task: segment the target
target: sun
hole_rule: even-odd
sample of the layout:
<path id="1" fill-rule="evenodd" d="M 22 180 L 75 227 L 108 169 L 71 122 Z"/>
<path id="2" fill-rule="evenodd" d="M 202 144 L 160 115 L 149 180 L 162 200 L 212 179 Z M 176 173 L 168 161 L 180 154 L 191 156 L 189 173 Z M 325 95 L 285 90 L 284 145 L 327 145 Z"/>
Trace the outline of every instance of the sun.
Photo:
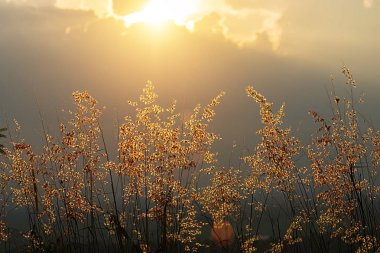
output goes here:
<path id="1" fill-rule="evenodd" d="M 128 27 L 136 23 L 144 23 L 149 24 L 155 26 L 160 26 L 167 22 L 172 22 L 180 26 L 186 26 L 190 31 L 193 27 L 194 21 L 194 17 L 198 10 L 198 6 L 197 1 L 191 0 L 150 0 L 140 11 L 130 14 L 126 16 L 122 17 L 126 26 Z"/>

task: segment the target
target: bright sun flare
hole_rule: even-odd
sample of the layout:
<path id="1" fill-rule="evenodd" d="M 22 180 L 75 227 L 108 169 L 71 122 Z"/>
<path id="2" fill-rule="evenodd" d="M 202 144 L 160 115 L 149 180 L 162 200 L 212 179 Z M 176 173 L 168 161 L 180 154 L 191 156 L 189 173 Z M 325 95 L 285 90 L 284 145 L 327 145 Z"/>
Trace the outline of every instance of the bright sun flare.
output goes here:
<path id="1" fill-rule="evenodd" d="M 128 27 L 136 23 L 147 23 L 151 25 L 158 26 L 162 25 L 164 23 L 169 21 L 173 22 L 177 25 L 185 26 L 191 31 L 193 27 L 193 23 L 192 18 L 199 8 L 195 0 L 150 0 L 142 9 L 142 10 L 123 17 L 125 24 Z"/>

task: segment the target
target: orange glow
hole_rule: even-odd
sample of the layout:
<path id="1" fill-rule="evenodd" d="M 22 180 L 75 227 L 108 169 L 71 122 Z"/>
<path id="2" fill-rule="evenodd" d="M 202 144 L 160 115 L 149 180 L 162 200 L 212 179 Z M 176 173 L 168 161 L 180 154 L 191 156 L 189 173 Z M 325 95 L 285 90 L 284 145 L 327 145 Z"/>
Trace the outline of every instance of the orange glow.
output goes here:
<path id="1" fill-rule="evenodd" d="M 150 0 L 142 9 L 142 10 L 123 17 L 122 18 L 124 21 L 126 26 L 128 27 L 136 23 L 147 23 L 154 26 L 160 26 L 167 22 L 173 22 L 177 25 L 186 27 L 190 30 L 194 29 L 193 28 L 194 22 L 192 19 L 197 12 L 199 7 L 197 1 L 191 0 Z"/>
<path id="2" fill-rule="evenodd" d="M 221 246 L 226 246 L 232 244 L 234 240 L 234 233 L 232 225 L 227 221 L 222 221 L 222 222 L 215 224 L 214 225 L 211 232 L 211 237 L 213 241 L 217 244 Z"/>

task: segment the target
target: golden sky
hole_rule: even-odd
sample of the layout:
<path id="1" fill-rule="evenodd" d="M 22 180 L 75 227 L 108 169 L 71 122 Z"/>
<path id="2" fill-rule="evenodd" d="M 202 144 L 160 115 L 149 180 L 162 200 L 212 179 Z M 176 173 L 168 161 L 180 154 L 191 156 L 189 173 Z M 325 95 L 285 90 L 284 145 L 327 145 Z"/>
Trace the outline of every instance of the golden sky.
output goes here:
<path id="1" fill-rule="evenodd" d="M 319 36 L 319 40 L 325 36 L 329 36 L 333 41 L 343 33 L 345 34 L 343 39 L 348 43 L 356 37 L 368 36 L 366 23 L 373 18 L 378 22 L 378 18 L 372 17 L 379 8 L 375 5 L 373 0 L 340 1 L 323 1 L 307 0 L 303 1 L 293 0 L 283 1 L 269 0 L 265 1 L 251 0 L 134 0 L 130 1 L 122 0 L 1 0 L 4 2 L 24 6 L 44 7 L 51 6 L 59 9 L 93 11 L 99 19 L 110 17 L 124 21 L 126 28 L 139 23 L 147 23 L 158 26 L 167 21 L 186 27 L 190 32 L 197 32 L 197 23 L 199 30 L 203 28 L 199 26 L 200 23 L 207 24 L 208 31 L 221 34 L 225 38 L 240 47 L 251 46 L 263 36 L 270 43 L 270 47 L 274 50 L 280 50 L 283 38 L 290 35 L 294 37 L 290 43 L 296 44 L 296 40 L 302 37 L 306 39 L 313 40 L 312 36 Z M 294 48 L 283 47 L 282 53 L 290 53 Z M 307 44 L 302 41 L 301 45 L 294 45 L 295 48 L 303 47 Z M 364 29 L 360 29 L 358 22 L 363 24 Z M 358 29 L 353 31 L 348 27 L 357 27 Z M 375 32 L 372 27 L 369 32 Z"/>
<path id="2" fill-rule="evenodd" d="M 220 30 L 226 38 L 241 46 L 255 41 L 258 33 L 267 33 L 273 48 L 277 49 L 279 45 L 282 31 L 279 22 L 285 5 L 271 6 L 267 3 L 259 7 L 252 0 L 252 3 L 242 1 L 206 0 L 137 0 L 133 1 L 111 0 L 57 0 L 55 6 L 59 8 L 72 9 L 93 10 L 100 17 L 111 16 L 115 18 L 124 20 L 127 27 L 140 22 L 150 23 L 152 25 L 166 21 L 171 21 L 178 25 L 187 27 L 190 31 L 194 31 L 194 26 L 204 18 L 212 14 L 218 16 L 218 20 L 212 25 L 211 30 L 215 31 Z"/>
<path id="3" fill-rule="evenodd" d="M 308 120 L 307 112 L 325 98 L 325 85 L 329 83 L 330 74 L 340 77 L 340 66 L 344 63 L 350 66 L 364 91 L 376 101 L 378 93 L 380 46 L 379 26 L 380 22 L 380 6 L 378 2 L 369 0 L 338 0 L 334 1 L 320 0 L 192 0 L 138 0 L 127 3 L 118 0 L 0 0 L 0 86 L 1 90 L 0 109 L 28 124 L 39 117 L 24 108 L 35 108 L 33 93 L 37 93 L 44 108 L 54 114 L 57 108 L 67 107 L 72 90 L 88 90 L 112 111 L 125 107 L 127 100 L 137 97 L 147 79 L 157 84 L 157 89 L 164 99 L 177 98 L 180 106 L 188 110 L 197 102 L 205 103 L 221 90 L 227 91 L 220 113 L 221 130 L 225 140 L 229 143 L 249 133 L 257 110 L 244 95 L 244 88 L 248 85 L 253 85 L 277 103 L 287 102 L 288 115 L 295 123 Z"/>

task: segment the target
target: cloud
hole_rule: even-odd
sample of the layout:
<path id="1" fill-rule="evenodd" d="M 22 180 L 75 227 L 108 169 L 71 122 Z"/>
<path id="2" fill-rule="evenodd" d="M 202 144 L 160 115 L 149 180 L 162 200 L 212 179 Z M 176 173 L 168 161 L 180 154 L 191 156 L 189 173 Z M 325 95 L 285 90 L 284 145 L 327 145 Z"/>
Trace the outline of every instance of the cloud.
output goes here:
<path id="1" fill-rule="evenodd" d="M 141 10 L 148 1 L 149 0 L 136 0 L 132 1 L 120 0 L 113 0 L 113 12 L 117 14 L 118 15 L 125 15 Z"/>
<path id="2" fill-rule="evenodd" d="M 7 3 L 16 5 L 20 5 L 38 7 L 43 7 L 52 6 L 55 4 L 55 0 L 0 0 L 0 3 Z"/>
<path id="3" fill-rule="evenodd" d="M 267 38 L 271 48 L 275 50 L 279 48 L 282 34 L 282 28 L 280 22 L 283 11 L 274 8 L 274 4 L 266 4 L 268 5 L 259 4 L 255 1 L 217 0 L 192 0 L 198 7 L 188 20 L 192 24 L 196 23 L 213 14 L 217 15 L 218 19 L 214 26 L 211 30 L 220 32 L 226 39 L 241 47 L 253 45 L 257 42 L 257 38 L 264 34 Z M 88 10 L 93 11 L 99 18 L 112 16 L 118 18 L 125 13 L 129 13 L 141 10 L 141 5 L 145 4 L 149 0 L 135 0 L 135 5 L 123 3 L 121 0 L 30 0 L 2 0 L 4 1 L 22 5 L 44 6 L 49 5 L 53 5 L 59 9 L 76 10 Z M 198 29 L 203 29 L 198 24 Z M 183 22 L 184 26 L 189 22 Z M 260 8 L 256 6 L 265 6 Z"/>
<path id="4" fill-rule="evenodd" d="M 233 10 L 223 13 L 221 23 L 225 37 L 240 46 L 244 46 L 248 44 L 256 42 L 257 39 L 260 34 L 266 34 L 274 50 L 278 49 L 281 40 L 282 28 L 279 22 L 282 16 L 282 12 L 266 9 L 247 9 L 239 11 Z"/>
<path id="5" fill-rule="evenodd" d="M 363 0 L 363 3 L 364 7 L 369 8 L 371 8 L 373 5 L 373 0 Z"/>
<path id="6" fill-rule="evenodd" d="M 281 9 L 272 7 L 264 8 L 259 8 L 247 3 L 240 2 L 240 6 L 231 2 L 219 1 L 209 1 L 205 0 L 202 7 L 199 11 L 197 23 L 201 25 L 195 25 L 195 33 L 199 30 L 205 30 L 203 26 L 206 26 L 209 31 L 221 33 L 226 39 L 234 43 L 240 47 L 255 45 L 263 42 L 260 38 L 266 37 L 265 42 L 271 44 L 268 46 L 274 50 L 279 49 L 283 30 L 281 23 L 284 11 Z"/>
<path id="7" fill-rule="evenodd" d="M 65 9 L 86 10 L 90 10 L 95 12 L 98 16 L 102 17 L 104 16 L 108 16 L 112 14 L 113 10 L 112 5 L 113 7 L 113 1 L 111 0 L 79 0 L 81 1 L 75 0 L 56 0 L 55 6 L 58 8 Z"/>

